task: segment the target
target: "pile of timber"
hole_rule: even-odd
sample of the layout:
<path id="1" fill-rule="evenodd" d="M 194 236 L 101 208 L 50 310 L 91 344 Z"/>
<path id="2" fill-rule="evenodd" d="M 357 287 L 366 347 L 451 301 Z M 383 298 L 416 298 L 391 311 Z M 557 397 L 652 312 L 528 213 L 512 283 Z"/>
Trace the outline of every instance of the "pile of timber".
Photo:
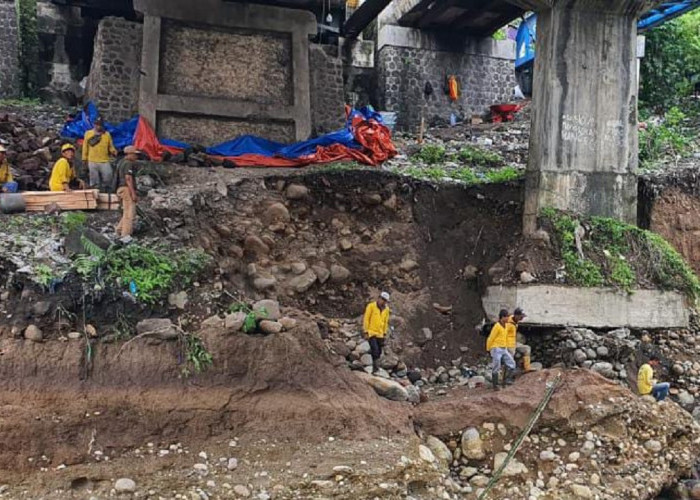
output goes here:
<path id="1" fill-rule="evenodd" d="M 120 210 L 120 204 L 118 196 L 115 194 L 99 193 L 97 199 L 97 210 Z"/>
<path id="2" fill-rule="evenodd" d="M 98 208 L 98 190 L 75 190 L 77 191 L 63 192 L 42 191 L 36 192 L 23 192 L 21 193 L 26 205 L 26 211 L 31 212 L 43 212 L 47 207 L 56 204 L 62 211 L 79 210 L 93 210 Z"/>

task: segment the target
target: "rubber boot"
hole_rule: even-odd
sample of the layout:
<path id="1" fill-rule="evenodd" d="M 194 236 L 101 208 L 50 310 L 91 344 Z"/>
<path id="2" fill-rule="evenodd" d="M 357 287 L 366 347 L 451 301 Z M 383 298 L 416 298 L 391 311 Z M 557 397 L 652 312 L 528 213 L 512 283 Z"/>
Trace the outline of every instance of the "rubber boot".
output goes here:
<path id="1" fill-rule="evenodd" d="M 513 385 L 514 381 L 514 375 L 515 371 L 511 369 L 506 369 L 506 374 L 504 378 L 504 385 Z"/>
<path id="2" fill-rule="evenodd" d="M 499 374 L 496 372 L 495 371 L 492 375 L 492 382 L 494 390 L 498 391 L 499 389 L 500 391 L 499 380 Z"/>
<path id="3" fill-rule="evenodd" d="M 529 355 L 524 355 L 523 358 L 523 371 L 526 373 L 530 371 L 531 371 L 531 360 Z"/>
<path id="4" fill-rule="evenodd" d="M 375 374 L 379 371 L 379 360 L 373 360 L 373 366 L 372 373 Z"/>

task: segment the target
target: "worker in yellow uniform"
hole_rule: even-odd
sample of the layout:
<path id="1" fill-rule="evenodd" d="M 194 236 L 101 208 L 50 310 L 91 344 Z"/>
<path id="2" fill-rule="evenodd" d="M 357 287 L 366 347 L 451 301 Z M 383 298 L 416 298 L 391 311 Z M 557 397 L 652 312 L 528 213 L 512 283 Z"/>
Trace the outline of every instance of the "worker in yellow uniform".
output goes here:
<path id="1" fill-rule="evenodd" d="M 491 355 L 492 361 L 492 382 L 494 390 L 499 390 L 499 379 L 502 362 L 506 367 L 506 372 L 504 378 L 504 383 L 509 385 L 513 383 L 512 375 L 515 369 L 515 363 L 513 358 L 508 350 L 508 333 L 506 328 L 509 316 L 508 310 L 502 309 L 499 313 L 498 323 L 495 323 L 487 340 L 486 349 Z"/>
<path id="2" fill-rule="evenodd" d="M 381 357 L 389 325 L 390 310 L 388 304 L 390 301 L 390 296 L 388 292 L 382 292 L 377 300 L 368 304 L 366 307 L 363 320 L 363 335 L 368 339 L 370 346 L 370 350 L 373 363 L 373 374 L 379 370 L 379 361 Z"/>
<path id="3" fill-rule="evenodd" d="M 83 163 L 88 163 L 89 179 L 89 184 L 91 188 L 99 189 L 105 191 L 111 188 L 113 174 L 110 162 L 110 156 L 117 156 L 117 151 L 114 146 L 111 134 L 104 127 L 103 119 L 99 116 L 95 121 L 94 128 L 86 132 L 82 148 L 82 157 Z"/>
<path id="4" fill-rule="evenodd" d="M 75 147 L 71 144 L 64 144 L 61 149 L 62 157 L 57 160 L 53 167 L 49 182 L 49 187 L 50 191 L 71 191 L 71 183 L 77 180 L 80 189 L 84 189 L 84 182 L 78 178 L 73 167 L 73 162 L 75 154 Z"/>
<path id="5" fill-rule="evenodd" d="M 658 383 L 654 378 L 654 368 L 659 366 L 660 362 L 658 356 L 652 355 L 647 363 L 643 364 L 639 369 L 637 379 L 639 395 L 646 395 L 650 394 L 658 401 L 662 401 L 668 396 L 670 389 L 670 383 Z"/>
<path id="6" fill-rule="evenodd" d="M 7 150 L 4 146 L 0 145 L 0 193 L 16 193 L 18 189 L 18 184 L 14 182 L 9 163 L 6 158 L 6 154 Z"/>
<path id="7" fill-rule="evenodd" d="M 506 325 L 507 333 L 508 349 L 514 360 L 517 352 L 522 358 L 523 362 L 523 372 L 529 372 L 531 368 L 531 348 L 526 344 L 524 335 L 518 332 L 518 324 L 527 316 L 522 309 L 518 307 L 514 310 L 513 315 L 509 317 Z"/>

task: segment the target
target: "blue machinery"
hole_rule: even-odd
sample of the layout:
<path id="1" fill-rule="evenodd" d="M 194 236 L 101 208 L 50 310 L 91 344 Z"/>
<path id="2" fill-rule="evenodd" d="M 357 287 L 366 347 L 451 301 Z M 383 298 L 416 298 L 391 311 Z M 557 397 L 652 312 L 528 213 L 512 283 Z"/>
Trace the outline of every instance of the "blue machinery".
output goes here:
<path id="1" fill-rule="evenodd" d="M 532 73 L 534 64 L 536 32 L 536 15 L 532 14 L 523 20 L 516 35 L 516 52 L 515 69 L 519 84 L 524 94 L 531 95 L 532 85 Z M 638 23 L 638 32 L 653 28 L 685 13 L 700 7 L 700 0 L 681 0 L 683 1 L 665 2 L 642 15 Z"/>

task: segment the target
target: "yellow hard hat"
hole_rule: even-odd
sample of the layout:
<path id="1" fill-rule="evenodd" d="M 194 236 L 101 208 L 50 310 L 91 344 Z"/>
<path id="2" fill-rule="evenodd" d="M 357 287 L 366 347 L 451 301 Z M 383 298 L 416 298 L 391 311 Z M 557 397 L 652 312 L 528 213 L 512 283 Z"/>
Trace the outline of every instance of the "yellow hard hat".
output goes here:
<path id="1" fill-rule="evenodd" d="M 64 144 L 61 149 L 61 152 L 64 152 L 68 150 L 75 150 L 75 148 L 73 144 L 67 143 L 68 144 Z"/>

